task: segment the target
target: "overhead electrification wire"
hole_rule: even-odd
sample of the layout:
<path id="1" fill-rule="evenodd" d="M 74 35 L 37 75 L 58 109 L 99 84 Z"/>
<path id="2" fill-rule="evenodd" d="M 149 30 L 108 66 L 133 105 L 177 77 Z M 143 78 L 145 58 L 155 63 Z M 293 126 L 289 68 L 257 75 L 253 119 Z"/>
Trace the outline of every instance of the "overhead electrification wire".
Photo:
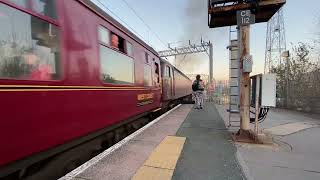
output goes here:
<path id="1" fill-rule="evenodd" d="M 115 13 L 103 3 L 99 0 L 94 0 L 100 3 L 104 8 L 110 12 L 116 17 L 130 29 L 138 36 L 142 39 L 146 40 L 142 37 L 144 36 L 142 36 L 138 33 L 127 23 Z"/>
<path id="2" fill-rule="evenodd" d="M 156 32 L 152 30 L 152 29 L 144 20 L 136 11 L 126 0 L 122 0 L 132 11 L 143 23 L 149 30 L 150 31 L 154 34 L 159 41 L 164 45 L 165 48 L 167 45 L 159 36 Z"/>

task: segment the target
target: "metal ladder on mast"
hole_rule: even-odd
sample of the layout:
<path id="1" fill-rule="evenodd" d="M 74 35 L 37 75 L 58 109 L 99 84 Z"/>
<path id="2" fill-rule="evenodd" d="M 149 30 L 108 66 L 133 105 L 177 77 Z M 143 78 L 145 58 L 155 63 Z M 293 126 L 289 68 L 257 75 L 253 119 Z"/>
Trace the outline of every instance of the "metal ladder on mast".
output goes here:
<path id="1" fill-rule="evenodd" d="M 229 52 L 229 109 L 227 110 L 229 114 L 229 120 L 228 127 L 240 127 L 240 119 L 238 116 L 240 112 L 239 108 L 240 102 L 240 62 L 239 57 L 238 38 L 237 40 L 238 35 L 238 31 L 235 26 L 230 26 L 229 29 L 229 39 L 230 45 L 228 46 Z"/>

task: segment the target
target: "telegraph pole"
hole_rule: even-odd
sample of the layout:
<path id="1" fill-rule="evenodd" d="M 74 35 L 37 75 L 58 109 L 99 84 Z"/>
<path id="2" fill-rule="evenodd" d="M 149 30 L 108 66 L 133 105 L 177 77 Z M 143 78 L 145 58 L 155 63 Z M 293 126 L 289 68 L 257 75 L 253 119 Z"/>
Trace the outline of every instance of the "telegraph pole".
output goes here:
<path id="1" fill-rule="evenodd" d="M 285 92 L 286 90 L 285 96 L 286 94 L 285 99 L 285 104 L 288 109 L 288 107 L 290 102 L 289 99 L 289 59 L 290 55 L 289 51 L 285 51 L 280 55 L 284 58 L 285 62 L 285 80 L 286 78 L 285 87 Z"/>

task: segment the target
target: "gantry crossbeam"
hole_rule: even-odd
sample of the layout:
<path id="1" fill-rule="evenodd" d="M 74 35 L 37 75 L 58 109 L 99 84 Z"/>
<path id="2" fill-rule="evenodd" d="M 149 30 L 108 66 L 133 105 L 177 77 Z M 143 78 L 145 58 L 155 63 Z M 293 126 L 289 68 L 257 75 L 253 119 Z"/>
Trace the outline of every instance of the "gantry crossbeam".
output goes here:
<path id="1" fill-rule="evenodd" d="M 169 43 L 169 50 L 159 51 L 158 53 L 160 57 L 165 57 L 174 56 L 191 54 L 198 53 L 206 52 L 209 57 L 209 82 L 210 84 L 213 80 L 213 46 L 211 42 L 205 42 L 201 40 L 201 43 L 197 45 L 193 44 L 191 44 L 189 40 L 189 46 L 181 47 L 171 48 Z"/>
<path id="2" fill-rule="evenodd" d="M 158 52 L 160 57 L 178 56 L 179 55 L 192 54 L 196 53 L 207 52 L 207 54 L 210 47 L 210 42 L 208 43 L 203 43 L 200 45 L 191 45 L 184 47 L 171 48 L 168 50 L 160 51 Z"/>

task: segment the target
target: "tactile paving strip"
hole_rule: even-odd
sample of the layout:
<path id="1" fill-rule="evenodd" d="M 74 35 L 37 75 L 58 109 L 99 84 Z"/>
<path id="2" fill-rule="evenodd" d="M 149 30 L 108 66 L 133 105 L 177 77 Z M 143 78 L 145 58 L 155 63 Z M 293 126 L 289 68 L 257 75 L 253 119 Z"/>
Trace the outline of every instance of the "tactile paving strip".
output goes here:
<path id="1" fill-rule="evenodd" d="M 179 157 L 183 148 L 186 139 L 185 137 L 167 136 L 156 148 L 151 154 L 148 159 L 144 162 L 144 164 L 136 173 L 133 177 L 132 179 L 135 180 L 170 180 L 172 177 L 175 168 Z"/>

